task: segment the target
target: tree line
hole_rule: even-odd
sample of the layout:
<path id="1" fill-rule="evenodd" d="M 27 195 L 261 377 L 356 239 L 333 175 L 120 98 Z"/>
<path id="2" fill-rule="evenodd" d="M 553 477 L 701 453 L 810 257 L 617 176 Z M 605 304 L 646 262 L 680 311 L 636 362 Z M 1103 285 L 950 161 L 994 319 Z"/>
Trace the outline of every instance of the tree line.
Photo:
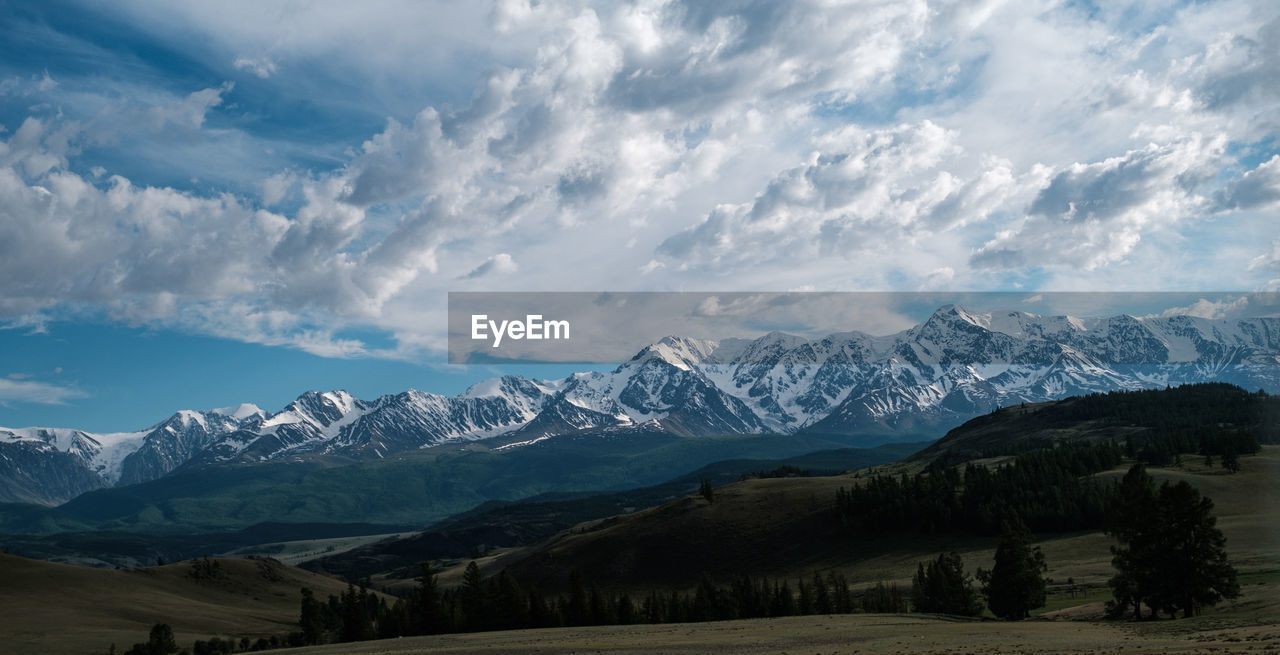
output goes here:
<path id="1" fill-rule="evenodd" d="M 608 592 L 586 582 L 580 571 L 571 572 L 567 593 L 550 597 L 521 584 L 507 570 L 485 578 L 474 561 L 467 566 L 460 587 L 441 589 L 429 564 L 423 564 L 417 586 L 391 604 L 365 589 L 354 588 L 321 602 L 310 589 L 303 589 L 299 621 L 301 642 L 308 645 L 416 635 L 532 628 L 653 623 L 674 623 L 858 612 L 907 612 L 910 606 L 907 593 L 893 583 L 879 583 L 856 594 L 844 574 L 833 572 L 792 580 L 773 580 L 742 575 L 721 586 L 705 573 L 693 591 L 650 592 L 634 596 L 625 592 Z"/>
<path id="2" fill-rule="evenodd" d="M 917 475 L 876 475 L 860 486 L 837 490 L 836 509 L 842 527 L 849 533 L 868 536 L 903 532 L 925 534 L 967 532 L 982 535 L 999 535 L 1003 520 L 1016 515 L 1036 532 L 1059 532 L 1103 527 L 1104 518 L 1114 499 L 1114 488 L 1088 476 L 1120 464 L 1123 454 L 1119 445 L 1108 443 L 1061 445 L 1053 448 L 1019 454 L 1010 462 L 993 469 L 969 463 L 962 469 L 933 463 Z"/>

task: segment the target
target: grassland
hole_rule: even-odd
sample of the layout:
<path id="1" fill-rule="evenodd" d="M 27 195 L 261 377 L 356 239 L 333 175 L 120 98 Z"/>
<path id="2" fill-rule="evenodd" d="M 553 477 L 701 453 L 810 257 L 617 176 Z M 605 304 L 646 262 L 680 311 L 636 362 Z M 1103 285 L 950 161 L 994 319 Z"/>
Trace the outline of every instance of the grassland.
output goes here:
<path id="1" fill-rule="evenodd" d="M 565 653 L 588 652 L 863 653 L 1280 653 L 1280 447 L 1269 446 L 1256 456 L 1242 458 L 1238 475 L 1205 466 L 1199 459 L 1185 458 L 1183 467 L 1151 470 L 1157 481 L 1187 480 L 1213 499 L 1230 555 L 1241 574 L 1242 595 L 1193 618 L 1139 623 L 1102 621 L 1111 569 L 1108 537 L 1098 532 L 1059 535 L 1039 540 L 1049 565 L 1050 599 L 1032 620 L 1022 622 L 970 621 L 914 615 L 848 615 L 657 626 L 628 626 L 456 635 L 304 650 L 300 653 Z M 657 555 L 674 557 L 709 537 L 740 546 L 726 557 L 729 566 L 759 565 L 779 538 L 765 535 L 761 526 L 779 527 L 792 540 L 806 536 L 790 529 L 805 523 L 822 496 L 856 480 L 848 478 L 752 480 L 718 489 L 714 504 L 693 497 L 608 521 L 579 526 L 536 553 L 516 551 L 488 556 L 479 563 L 492 572 L 517 562 L 536 575 L 537 567 L 564 561 L 604 567 L 635 561 L 624 545 L 640 541 L 647 548 L 669 545 Z M 776 551 L 770 576 L 805 576 L 834 569 L 845 573 L 858 587 L 889 580 L 907 588 L 918 561 L 944 550 L 960 551 L 967 570 L 991 566 L 993 542 L 979 539 L 912 538 L 874 544 L 879 553 L 864 557 L 856 546 L 809 549 L 807 558 L 795 561 Z M 441 576 L 445 585 L 457 582 L 455 569 Z M 1124 475 L 1123 465 L 1100 475 L 1110 478 Z"/>
<path id="2" fill-rule="evenodd" d="M 964 620 L 922 615 L 837 615 L 689 624 L 596 627 L 449 635 L 323 646 L 286 651 L 300 655 L 416 655 L 420 654 L 493 655 L 584 653 L 727 653 L 747 655 L 770 653 L 812 653 L 844 655 L 878 653 L 901 655 L 930 654 L 1103 653 L 1265 653 L 1280 650 L 1280 628 L 1274 625 L 1238 626 L 1186 632 L 1151 630 L 1126 624 L 1033 620 L 1015 623 Z"/>
<path id="3" fill-rule="evenodd" d="M 682 583 L 691 586 L 703 570 L 722 580 L 744 570 L 758 576 L 797 577 L 838 570 L 856 585 L 888 580 L 908 585 L 918 562 L 943 551 L 959 551 L 968 570 L 990 566 L 996 539 L 948 536 L 930 537 L 908 536 L 867 539 L 833 537 L 828 511 L 838 487 L 859 484 L 859 478 L 848 476 L 750 480 L 717 488 L 713 504 L 695 496 L 620 517 L 579 525 L 540 547 L 500 553 L 481 562 L 487 573 L 509 566 L 516 575 L 545 589 L 555 589 L 574 567 L 603 587 L 668 590 Z M 1157 482 L 1187 480 L 1215 502 L 1219 525 L 1228 538 L 1228 551 L 1237 567 L 1247 574 L 1280 569 L 1280 447 L 1267 446 L 1260 454 L 1241 458 L 1242 472 L 1231 475 L 1219 468 L 1206 468 L 1198 459 L 1186 458 L 1183 468 L 1151 469 Z M 1067 592 L 1067 579 L 1084 588 L 1103 586 L 1112 573 L 1108 538 L 1100 532 L 1047 535 L 1039 543 L 1047 558 L 1054 591 Z M 1099 475 L 1119 479 L 1128 466 L 1123 465 Z"/>
<path id="4" fill-rule="evenodd" d="M 1136 623 L 1100 621 L 1111 569 L 1108 538 L 1097 532 L 1050 536 L 1041 540 L 1051 579 L 1049 604 L 1030 621 L 1010 623 L 915 615 L 845 615 L 673 625 L 616 626 L 436 636 L 298 649 L 292 653 L 508 653 L 649 652 L 696 653 L 1280 653 L 1280 447 L 1268 446 L 1258 455 L 1241 458 L 1242 472 L 1233 475 L 1186 457 L 1184 467 L 1152 470 L 1157 480 L 1187 480 L 1215 501 L 1230 556 L 1241 573 L 1243 595 L 1192 619 Z M 777 577 L 841 571 L 858 587 L 884 580 L 907 586 L 917 562 L 945 549 L 961 552 L 967 570 L 991 566 L 992 539 L 902 537 L 868 544 L 845 540 L 815 545 L 817 522 L 839 486 L 858 483 L 852 475 L 831 477 L 750 480 L 718 488 L 712 504 L 697 496 L 619 517 L 578 525 L 543 547 L 490 554 L 480 562 L 490 573 L 518 563 L 536 576 L 540 567 L 613 566 L 619 561 L 635 563 L 651 549 L 657 566 L 683 559 L 703 567 L 719 555 L 719 564 Z M 192 578 L 190 563 L 128 571 L 106 571 L 0 556 L 0 652 L 13 653 L 98 653 L 114 642 L 120 650 L 141 639 L 154 622 L 170 622 L 183 646 L 207 637 L 281 635 L 296 628 L 299 587 L 310 586 L 322 596 L 342 590 L 338 581 L 262 560 L 221 560 L 226 576 L 213 580 Z M 672 589 L 664 578 L 651 578 L 650 588 Z M 456 569 L 440 577 L 444 586 L 456 584 Z M 1124 466 L 1100 475 L 1122 476 Z"/>
<path id="5" fill-rule="evenodd" d="M 301 587 L 308 586 L 322 596 L 343 591 L 346 585 L 334 579 L 262 559 L 215 559 L 217 571 L 195 573 L 192 561 L 130 570 L 107 570 L 38 561 L 0 553 L 0 652 L 12 655 L 80 654 L 105 653 L 113 643 L 119 653 L 146 639 L 149 629 L 158 622 L 172 625 L 180 645 L 188 646 L 197 639 L 283 635 L 296 629 Z"/>

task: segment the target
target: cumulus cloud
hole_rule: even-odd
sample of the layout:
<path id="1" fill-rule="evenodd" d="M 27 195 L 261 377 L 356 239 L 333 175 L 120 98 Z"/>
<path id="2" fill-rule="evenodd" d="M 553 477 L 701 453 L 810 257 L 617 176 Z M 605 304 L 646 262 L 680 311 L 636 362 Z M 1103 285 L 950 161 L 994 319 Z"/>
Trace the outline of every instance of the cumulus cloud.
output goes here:
<path id="1" fill-rule="evenodd" d="M 1275 206 L 1280 200 L 1280 155 L 1275 155 L 1269 160 L 1230 183 L 1216 195 L 1216 208 L 1220 210 L 1233 210 L 1267 208 Z"/>
<path id="2" fill-rule="evenodd" d="M 1280 55 L 1273 46 L 1280 37 L 1280 18 L 1273 18 L 1258 27 L 1256 33 L 1221 33 L 1211 47 L 1194 60 L 1186 62 L 1199 82 L 1196 95 L 1208 108 L 1217 109 L 1236 104 L 1273 103 L 1280 97 Z"/>
<path id="3" fill-rule="evenodd" d="M 0 273 L 0 313 L 14 316 L 65 303 L 81 303 L 111 307 L 127 319 L 142 321 L 173 315 L 181 301 L 236 297 L 258 292 L 266 277 L 264 244 L 277 243 L 288 229 L 287 218 L 251 207 L 229 194 L 203 197 L 166 188 L 137 187 L 121 176 L 111 176 L 101 188 L 65 168 L 65 158 L 57 155 L 62 139 L 57 128 L 29 119 L 12 139 L 0 145 Z"/>
<path id="4" fill-rule="evenodd" d="M 971 222 L 984 220 L 1016 186 L 1012 173 L 1001 161 L 986 161 L 987 168 L 975 174 L 948 170 L 962 152 L 954 141 L 954 134 L 926 120 L 921 123 L 871 131 L 851 126 L 816 139 L 822 149 L 811 154 L 807 163 L 783 172 L 749 203 L 719 206 L 697 224 L 665 240 L 658 248 L 659 255 L 684 267 L 732 268 L 756 264 L 764 260 L 803 261 L 834 254 L 850 256 L 923 235 L 951 230 Z"/>
<path id="5" fill-rule="evenodd" d="M 1020 284 L 1030 269 L 1055 268 L 1062 284 L 1091 284 L 1112 269 L 1159 257 L 1158 242 L 1229 209 L 1251 234 L 1270 233 L 1262 226 L 1279 198 L 1280 158 L 1268 160 L 1241 176 L 1234 155 L 1242 144 L 1265 149 L 1273 135 L 1274 19 L 1264 8 L 1196 6 L 1168 15 L 1138 7 L 1086 13 L 1019 2 L 929 6 L 924 3 L 501 2 L 490 8 L 424 6 L 417 3 L 358 10 L 336 5 L 299 13 L 279 5 L 123 8 L 157 33 L 205 33 L 214 44 L 188 53 L 233 77 L 252 73 L 271 84 L 170 86 L 138 100 L 112 101 L 96 115 L 35 111 L 0 146 L 0 312 L 8 316 L 85 305 L 129 322 L 179 322 L 189 329 L 336 355 L 357 356 L 365 346 L 335 337 L 344 325 L 369 323 L 394 332 L 405 344 L 428 341 L 421 309 L 451 285 L 695 288 L 704 285 L 920 289 Z M 320 154 L 247 109 L 259 87 L 356 95 L 381 126 Z M 205 169 L 252 170 L 234 192 L 216 184 L 175 190 L 107 157 L 79 165 L 84 152 L 145 145 L 145 159 L 174 162 L 178 179 L 197 177 L 212 133 L 249 145 Z M 0 95 L 65 99 L 76 82 L 31 72 L 0 84 Z M 1233 272 L 1270 278 L 1275 257 L 1254 246 Z M 307 98 L 341 117 L 344 98 Z M 356 80 L 339 93 L 323 80 Z M 260 128 L 281 142 L 250 138 Z"/>
<path id="6" fill-rule="evenodd" d="M 1149 146 L 1098 162 L 1074 164 L 1055 174 L 1027 208 L 1023 221 L 984 244 L 970 260 L 979 268 L 1014 268 L 1059 264 L 1094 269 L 1119 260 L 1135 248 L 1146 231 L 1167 227 L 1208 205 L 1197 191 L 1216 171 L 1225 144 L 1223 139 L 1207 139 L 1196 136 L 1174 143 Z"/>

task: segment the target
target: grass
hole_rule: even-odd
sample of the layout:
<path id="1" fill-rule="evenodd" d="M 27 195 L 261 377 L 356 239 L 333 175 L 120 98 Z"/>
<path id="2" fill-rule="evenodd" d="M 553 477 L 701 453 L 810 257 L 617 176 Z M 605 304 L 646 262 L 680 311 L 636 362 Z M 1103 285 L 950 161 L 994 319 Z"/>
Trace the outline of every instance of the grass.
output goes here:
<path id="1" fill-rule="evenodd" d="M 763 653 L 817 653 L 826 654 L 891 653 L 898 655 L 926 654 L 1077 653 L 1189 653 L 1266 652 L 1280 648 L 1280 630 L 1274 626 L 1229 628 L 1206 634 L 1141 634 L 1121 624 L 1034 620 L 1015 623 L 961 620 L 924 615 L 836 615 L 689 624 L 569 628 L 432 636 L 305 648 L 287 651 L 299 655 L 415 655 L 420 654 L 483 655 L 586 653 L 729 653 L 747 655 Z"/>
<path id="2" fill-rule="evenodd" d="M 113 643 L 120 653 L 135 643 L 146 641 L 149 630 L 156 623 L 170 623 L 181 646 L 188 647 L 197 639 L 283 635 L 296 629 L 301 587 L 310 587 L 322 598 L 345 589 L 345 583 L 265 559 L 216 559 L 218 575 L 194 576 L 192 561 L 130 570 L 107 570 L 38 561 L 0 553 L 0 650 L 10 655 L 61 653 L 105 653 Z"/>
<path id="3" fill-rule="evenodd" d="M 1234 476 L 1191 464 L 1181 469 L 1153 469 L 1157 481 L 1186 479 L 1215 500 L 1220 525 L 1228 539 L 1228 552 L 1241 573 L 1242 595 L 1191 619 L 1133 622 L 1100 620 L 1109 592 L 1111 540 L 1098 532 L 1061 535 L 1039 541 L 1049 563 L 1050 601 L 1031 620 L 1014 623 L 921 615 L 863 615 L 811 616 L 709 623 L 569 628 L 435 636 L 306 648 L 288 652 L 297 654 L 410 655 L 429 653 L 504 655 L 519 653 L 800 653 L 987 654 L 1010 653 L 1280 653 L 1280 447 L 1269 446 L 1256 456 L 1242 458 L 1242 471 Z M 699 524 L 744 539 L 742 521 L 751 513 L 762 523 L 778 526 L 785 511 L 804 517 L 810 497 L 833 491 L 840 479 L 753 480 L 716 490 L 716 502 L 708 505 L 693 497 L 617 520 L 581 525 L 545 549 L 571 559 L 585 552 L 568 548 L 599 538 L 594 548 L 610 547 L 609 531 L 623 530 L 622 538 L 672 522 L 678 532 Z M 911 540 L 890 544 L 874 557 L 816 560 L 800 565 L 791 573 L 804 576 L 823 566 L 843 570 L 860 587 L 885 579 L 908 588 L 917 562 L 945 548 L 960 551 L 968 570 L 990 565 L 994 544 L 981 540 Z M 529 552 L 510 553 L 481 558 L 481 566 L 495 571 Z M 458 582 L 453 569 L 441 577 L 445 585 Z M 1070 577 L 1078 588 L 1073 597 L 1065 583 Z M 1122 476 L 1126 466 L 1101 475 Z"/>

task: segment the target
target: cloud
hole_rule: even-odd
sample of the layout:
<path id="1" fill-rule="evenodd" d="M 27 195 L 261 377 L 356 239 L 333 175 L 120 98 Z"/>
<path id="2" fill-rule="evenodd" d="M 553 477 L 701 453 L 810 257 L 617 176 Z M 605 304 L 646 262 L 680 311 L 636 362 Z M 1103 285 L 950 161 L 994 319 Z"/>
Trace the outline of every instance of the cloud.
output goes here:
<path id="1" fill-rule="evenodd" d="M 209 110 L 222 104 L 224 95 L 234 89 L 234 82 L 225 82 L 221 86 L 208 88 L 193 92 L 178 101 L 163 105 L 153 106 L 146 110 L 145 115 L 155 130 L 161 130 L 168 126 L 189 130 L 199 130 L 203 125 Z"/>
<path id="2" fill-rule="evenodd" d="M 464 277 L 464 279 L 475 279 L 490 275 L 504 275 L 516 272 L 518 270 L 518 266 L 510 254 L 506 253 L 499 253 L 487 259 Z"/>
<path id="3" fill-rule="evenodd" d="M 1270 251 L 1253 258 L 1248 265 L 1248 271 L 1260 271 L 1268 275 L 1275 276 L 1263 283 L 1262 288 L 1271 291 L 1280 291 L 1280 237 L 1272 243 Z"/>
<path id="4" fill-rule="evenodd" d="M 10 378 L 0 378 L 0 405 L 7 405 L 13 403 L 28 403 L 52 405 L 64 405 L 69 400 L 86 397 L 88 394 L 72 388 L 48 384 L 41 382 L 19 379 L 14 379 Z"/>
<path id="5" fill-rule="evenodd" d="M 1233 299 L 1211 300 L 1202 298 L 1186 306 L 1169 308 L 1161 313 L 1160 317 L 1183 316 L 1181 315 L 1217 320 L 1248 317 L 1257 314 L 1251 311 L 1249 296 L 1242 296 Z"/>
<path id="6" fill-rule="evenodd" d="M 1023 221 L 984 244 L 970 260 L 978 268 L 1016 268 L 1053 265 L 1075 266 L 1090 270 L 1116 262 L 1132 251 L 1147 231 L 1169 228 L 1208 205 L 1196 191 L 1216 172 L 1225 144 L 1223 139 L 1206 139 L 1196 135 L 1178 142 L 1160 145 L 1155 144 L 1098 162 L 1074 164 L 1055 174 L 1027 207 Z"/>
<path id="7" fill-rule="evenodd" d="M 241 70 L 248 70 L 261 79 L 267 79 L 277 72 L 277 64 L 269 57 L 265 56 L 253 58 L 241 56 L 236 58 L 233 63 L 234 68 Z"/>
<path id="8" fill-rule="evenodd" d="M 115 304 L 126 299 L 148 299 L 124 316 L 141 321 L 171 314 L 178 300 L 231 297 L 256 291 L 265 279 L 263 244 L 277 242 L 286 229 L 286 218 L 250 207 L 230 195 L 200 197 L 166 188 L 136 187 L 124 177 L 112 176 L 104 189 L 65 169 L 60 159 L 41 146 L 58 132 L 29 119 L 10 142 L 0 170 L 0 313 L 14 316 L 65 303 Z M 21 172 L 41 171 L 37 183 L 28 183 Z"/>
<path id="9" fill-rule="evenodd" d="M 1273 103 L 1280 97 L 1280 57 L 1273 45 L 1280 37 L 1280 18 L 1274 18 L 1260 25 L 1254 35 L 1223 33 L 1210 49 L 1201 56 L 1194 69 L 1199 81 L 1197 96 L 1210 110 L 1238 104 Z"/>
<path id="10" fill-rule="evenodd" d="M 290 5 L 122 4 L 141 40 L 176 51 L 222 84 L 155 62 L 113 61 L 80 77 L 28 69 L 0 83 L 0 96 L 35 108 L 4 122 L 18 127 L 0 143 L 0 314 L 104 311 L 118 321 L 154 324 L 343 356 L 369 355 L 363 343 L 335 336 L 351 325 L 374 325 L 406 344 L 426 344 L 440 296 L 452 287 L 607 288 L 1005 288 L 1261 284 L 1275 278 L 1272 253 L 1259 254 L 1257 244 L 1271 242 L 1280 165 L 1274 157 L 1240 176 L 1240 152 L 1274 150 L 1274 8 L 1211 2 L 1170 11 L 1143 5 L 1096 8 L 1026 3 L 701 3 L 673 2 L 502 2 L 493 6 L 392 3 L 366 9 L 324 4 L 302 12 Z M 1189 241 L 1197 247 L 1173 264 L 1166 252 Z M 1229 210 L 1233 230 L 1211 226 Z"/>
<path id="11" fill-rule="evenodd" d="M 833 255 L 848 257 L 924 235 L 952 230 L 985 219 L 1017 186 L 1006 164 L 988 160 L 986 170 L 968 174 L 949 171 L 963 152 L 955 143 L 955 135 L 927 120 L 920 123 L 870 131 L 853 125 L 819 137 L 807 163 L 780 173 L 749 203 L 719 206 L 697 224 L 665 239 L 657 250 L 660 257 L 688 268 L 734 269 L 767 261 L 805 261 Z"/>
<path id="12" fill-rule="evenodd" d="M 1280 155 L 1274 155 L 1271 159 L 1261 164 L 1256 168 L 1246 173 L 1240 178 L 1229 183 L 1215 196 L 1217 210 L 1244 210 L 1274 207 L 1280 200 Z"/>

